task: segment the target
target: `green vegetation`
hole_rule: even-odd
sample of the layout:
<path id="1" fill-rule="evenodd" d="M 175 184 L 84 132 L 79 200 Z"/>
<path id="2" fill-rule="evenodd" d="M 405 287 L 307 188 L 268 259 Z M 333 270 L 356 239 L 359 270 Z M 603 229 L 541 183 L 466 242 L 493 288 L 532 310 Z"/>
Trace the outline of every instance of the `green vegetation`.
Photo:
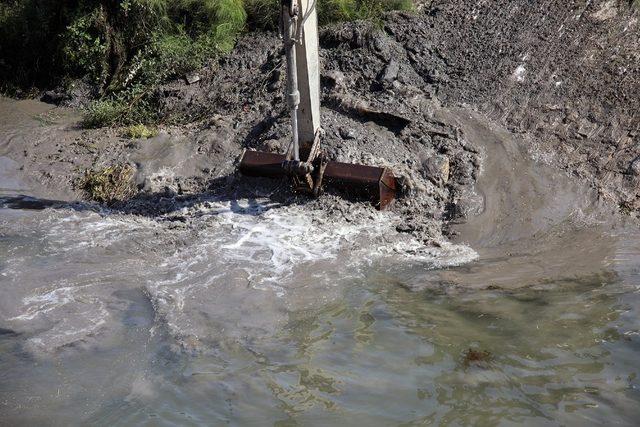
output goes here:
<path id="1" fill-rule="evenodd" d="M 152 138 L 158 135 L 158 130 L 155 128 L 147 126 L 142 124 L 133 125 L 126 128 L 124 133 L 125 137 L 133 139 L 145 139 Z"/>
<path id="2" fill-rule="evenodd" d="M 204 65 L 207 61 L 231 50 L 238 35 L 247 28 L 276 29 L 279 0 L 0 0 L 0 91 L 13 95 L 26 95 L 34 88 L 48 88 L 67 84 L 77 78 L 85 78 L 94 86 L 97 101 L 88 109 L 84 123 L 88 128 L 115 124 L 124 125 L 156 122 L 162 118 L 158 116 L 156 87 L 163 82 L 182 75 Z M 378 20 L 383 12 L 395 9 L 411 9 L 412 0 L 319 0 L 320 23 L 359 19 Z"/>
<path id="3" fill-rule="evenodd" d="M 413 10 L 413 0 L 318 0 L 318 4 L 319 20 L 321 25 L 344 21 L 363 20 L 379 20 L 385 12 L 396 10 Z M 270 29 L 277 29 L 278 22 L 279 0 L 245 0 L 245 6 L 248 16 L 250 26 L 259 28 Z"/>
<path id="4" fill-rule="evenodd" d="M 97 171 L 86 171 L 81 183 L 80 187 L 90 199 L 100 203 L 111 205 L 118 201 L 125 200 L 135 195 L 137 191 L 134 180 L 135 169 L 130 164 L 123 164 L 105 168 Z"/>

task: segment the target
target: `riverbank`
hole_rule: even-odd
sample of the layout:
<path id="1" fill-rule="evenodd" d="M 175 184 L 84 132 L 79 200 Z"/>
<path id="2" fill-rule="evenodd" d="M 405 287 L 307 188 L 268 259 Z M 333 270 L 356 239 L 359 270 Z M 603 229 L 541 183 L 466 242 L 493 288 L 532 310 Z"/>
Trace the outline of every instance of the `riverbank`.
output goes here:
<path id="1" fill-rule="evenodd" d="M 524 136 L 525 151 L 542 163 L 554 165 L 593 187 L 601 197 L 626 214 L 637 216 L 640 182 L 639 99 L 638 65 L 637 12 L 623 2 L 599 1 L 573 5 L 549 0 L 542 9 L 509 4 L 502 7 L 444 1 L 422 4 L 416 13 L 391 13 L 381 28 L 365 23 L 350 23 L 329 27 L 321 31 L 325 150 L 333 160 L 391 166 L 402 179 L 404 197 L 394 207 L 406 221 L 398 227 L 421 236 L 426 241 L 436 239 L 446 223 L 482 211 L 482 200 L 474 191 L 483 156 L 455 123 L 437 119 L 436 111 L 462 107 L 481 112 L 489 121 L 505 125 L 512 133 Z M 135 201 L 115 204 L 128 211 L 165 212 L 158 201 L 173 197 L 187 198 L 206 193 L 268 194 L 293 201 L 284 186 L 258 180 L 238 180 L 234 165 L 244 148 L 281 152 L 288 141 L 288 121 L 283 99 L 284 81 L 280 42 L 273 33 L 252 33 L 240 39 L 234 51 L 216 64 L 201 71 L 194 85 L 179 79 L 160 88 L 162 114 L 170 112 L 192 123 L 181 126 L 162 125 L 158 136 L 148 139 L 128 139 L 123 128 L 81 129 L 78 113 L 64 106 L 53 108 L 31 101 L 3 101 L 3 155 L 16 163 L 11 167 L 37 185 L 32 190 L 43 197 L 69 199 L 90 197 L 82 186 L 84 173 L 125 164 L 132 166 Z M 66 104 L 82 103 L 72 99 Z"/>

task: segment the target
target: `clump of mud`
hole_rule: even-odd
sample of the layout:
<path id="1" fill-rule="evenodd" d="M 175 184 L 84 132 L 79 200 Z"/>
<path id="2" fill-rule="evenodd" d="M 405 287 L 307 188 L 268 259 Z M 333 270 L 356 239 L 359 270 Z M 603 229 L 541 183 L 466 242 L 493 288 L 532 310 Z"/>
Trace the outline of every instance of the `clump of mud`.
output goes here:
<path id="1" fill-rule="evenodd" d="M 135 184 L 133 180 L 135 170 L 130 164 L 121 164 L 95 171 L 85 171 L 85 175 L 81 180 L 79 185 L 86 193 L 87 197 L 97 202 L 111 205 L 120 201 L 124 201 L 132 197 L 137 193 Z"/>

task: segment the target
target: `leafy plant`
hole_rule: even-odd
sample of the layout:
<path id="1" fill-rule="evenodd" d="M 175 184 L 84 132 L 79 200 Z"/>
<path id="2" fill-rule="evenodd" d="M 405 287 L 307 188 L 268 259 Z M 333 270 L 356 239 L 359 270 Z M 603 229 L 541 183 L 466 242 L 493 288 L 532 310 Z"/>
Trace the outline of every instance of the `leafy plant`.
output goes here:
<path id="1" fill-rule="evenodd" d="M 362 20 L 379 20 L 385 12 L 393 10 L 413 10 L 413 0 L 318 0 L 318 5 L 319 23 L 326 24 L 343 21 Z M 249 23 L 257 27 L 269 29 L 276 29 L 278 25 L 280 0 L 246 0 L 245 5 L 248 15 Z"/>
<path id="2" fill-rule="evenodd" d="M 151 123 L 159 119 L 155 89 L 163 82 L 199 68 L 209 60 L 232 49 L 237 37 L 249 24 L 250 28 L 277 28 L 280 0 L 57 0 L 0 0 L 0 91 L 17 94 L 19 90 L 57 86 L 78 78 L 86 78 L 93 83 L 99 99 L 88 108 L 84 123 L 91 127 L 119 124 Z M 322 23 L 358 19 L 378 19 L 386 10 L 411 8 L 411 0 L 318 0 L 320 19 Z"/>
<path id="3" fill-rule="evenodd" d="M 133 125 L 126 128 L 124 134 L 127 137 L 133 139 L 146 139 L 151 138 L 157 136 L 158 132 L 156 128 L 151 127 L 141 124 Z"/>

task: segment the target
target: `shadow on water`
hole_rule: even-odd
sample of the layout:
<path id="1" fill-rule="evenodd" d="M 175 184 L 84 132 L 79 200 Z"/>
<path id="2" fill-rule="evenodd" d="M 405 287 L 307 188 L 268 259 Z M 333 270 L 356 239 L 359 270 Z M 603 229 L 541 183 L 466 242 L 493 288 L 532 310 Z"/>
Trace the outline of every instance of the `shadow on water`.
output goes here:
<path id="1" fill-rule="evenodd" d="M 0 196 L 0 208 L 19 210 L 39 211 L 49 209 L 71 210 L 78 212 L 88 211 L 103 215 L 118 214 L 143 216 L 153 218 L 171 214 L 184 209 L 188 209 L 207 201 L 228 202 L 233 213 L 243 215 L 258 215 L 265 211 L 265 205 L 258 202 L 258 197 L 269 197 L 273 203 L 269 205 L 269 209 L 295 204 L 303 204 L 308 201 L 302 198 L 296 199 L 282 195 L 280 190 L 284 185 L 283 181 L 260 180 L 253 178 L 242 178 L 246 183 L 240 187 L 234 175 L 211 180 L 209 184 L 210 191 L 198 194 L 180 195 L 165 192 L 147 193 L 141 193 L 126 201 L 118 201 L 108 205 L 101 205 L 95 202 L 54 200 L 34 197 L 26 195 L 18 195 Z M 238 199 L 247 200 L 248 206 L 240 206 Z M 257 187 L 263 195 L 257 197 L 255 190 L 250 190 Z"/>

